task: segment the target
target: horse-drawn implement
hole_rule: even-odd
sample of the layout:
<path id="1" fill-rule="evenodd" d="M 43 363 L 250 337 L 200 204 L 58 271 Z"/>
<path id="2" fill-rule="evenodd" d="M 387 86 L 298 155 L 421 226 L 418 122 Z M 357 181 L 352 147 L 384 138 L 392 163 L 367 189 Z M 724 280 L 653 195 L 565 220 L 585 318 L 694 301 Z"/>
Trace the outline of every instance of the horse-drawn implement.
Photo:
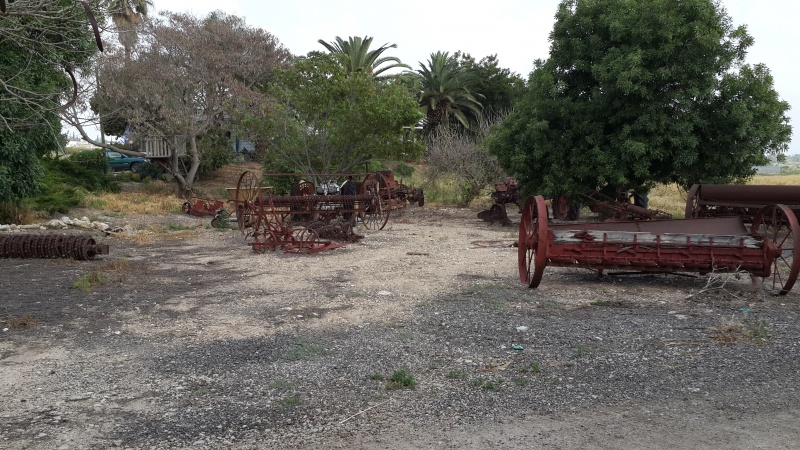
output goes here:
<path id="1" fill-rule="evenodd" d="M 495 190 L 491 195 L 493 203 L 491 207 L 487 210 L 482 211 L 477 214 L 479 218 L 491 224 L 499 222 L 501 226 L 509 226 L 511 222 L 507 215 L 506 204 L 515 204 L 519 209 L 520 191 L 520 187 L 518 182 L 514 177 L 509 177 L 503 182 L 495 184 Z"/>
<path id="2" fill-rule="evenodd" d="M 739 216 L 749 223 L 764 206 L 772 204 L 782 204 L 794 211 L 796 216 L 800 210 L 800 186 L 792 185 L 728 185 L 696 184 L 688 191 L 685 213 L 685 218 Z"/>
<path id="3" fill-rule="evenodd" d="M 671 215 L 659 210 L 648 209 L 645 199 L 633 192 L 620 192 L 614 198 L 599 191 L 589 193 L 570 196 L 566 194 L 552 200 L 552 215 L 554 219 L 573 221 L 579 219 L 581 206 L 585 205 L 602 220 L 620 221 L 641 219 L 645 220 L 656 219 L 670 219 Z"/>
<path id="4" fill-rule="evenodd" d="M 523 211 L 519 230 L 518 251 L 519 274 L 522 283 L 532 288 L 539 286 L 546 265 L 596 270 L 600 275 L 605 269 L 655 273 L 695 272 L 702 274 L 748 271 L 753 277 L 761 279 L 765 290 L 775 295 L 785 295 L 792 287 L 800 271 L 800 259 L 795 260 L 794 255 L 800 246 L 800 224 L 789 206 L 769 205 L 762 208 L 753 218 L 749 231 L 740 217 L 703 218 L 679 220 L 656 220 L 592 223 L 549 224 L 544 199 L 540 196 L 527 198 Z"/>
<path id="5" fill-rule="evenodd" d="M 388 184 L 380 173 L 366 174 L 362 182 L 354 183 L 352 175 L 347 175 L 348 181 L 342 186 L 331 187 L 336 183 L 327 182 L 324 191 L 333 193 L 320 195 L 312 182 L 302 181 L 294 185 L 292 191 L 294 195 L 274 195 L 270 188 L 261 186 L 260 178 L 251 172 L 244 172 L 239 179 L 236 189 L 228 191 L 234 206 L 236 222 L 240 231 L 250 238 L 254 250 L 260 252 L 282 248 L 285 252 L 300 253 L 313 253 L 343 246 L 322 239 L 353 241 L 362 238 L 353 232 L 355 225 L 360 222 L 366 229 L 381 230 L 387 222 L 391 211 L 388 201 Z"/>

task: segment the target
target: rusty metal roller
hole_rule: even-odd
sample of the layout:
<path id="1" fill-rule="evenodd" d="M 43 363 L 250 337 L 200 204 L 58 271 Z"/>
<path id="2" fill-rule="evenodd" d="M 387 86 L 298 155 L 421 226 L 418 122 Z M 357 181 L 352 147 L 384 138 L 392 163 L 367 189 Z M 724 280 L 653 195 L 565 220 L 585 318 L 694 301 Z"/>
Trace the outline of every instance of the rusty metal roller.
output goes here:
<path id="1" fill-rule="evenodd" d="M 108 254 L 109 246 L 104 244 L 97 244 L 93 238 L 87 235 L 31 234 L 9 234 L 0 236 L 0 257 L 5 258 L 72 258 L 78 260 L 91 260 L 97 255 Z"/>

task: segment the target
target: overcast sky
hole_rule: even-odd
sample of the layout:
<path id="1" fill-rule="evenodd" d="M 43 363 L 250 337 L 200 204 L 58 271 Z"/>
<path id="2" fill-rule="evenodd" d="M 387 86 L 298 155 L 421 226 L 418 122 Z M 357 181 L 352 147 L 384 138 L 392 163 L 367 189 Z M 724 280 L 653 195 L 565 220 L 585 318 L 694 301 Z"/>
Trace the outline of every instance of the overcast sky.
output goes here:
<path id="1" fill-rule="evenodd" d="M 526 78 L 536 58 L 547 59 L 549 51 L 549 36 L 559 0 L 495 0 L 491 2 L 467 0 L 406 0 L 402 1 L 360 0 L 298 0 L 276 1 L 252 0 L 154 0 L 155 10 L 189 12 L 201 17 L 216 9 L 245 18 L 247 24 L 271 32 L 294 55 L 303 55 L 314 50 L 325 50 L 316 40 L 332 41 L 336 37 L 373 36 L 373 47 L 388 43 L 399 46 L 386 53 L 417 69 L 435 51 L 467 52 L 477 59 L 497 53 L 500 66 L 508 68 Z M 779 96 L 794 108 L 800 108 L 800 26 L 795 22 L 800 16 L 800 1 L 786 0 L 722 0 L 735 25 L 745 24 L 755 41 L 748 56 L 748 63 L 764 63 L 771 69 Z M 800 153 L 800 137 L 790 147 L 789 154 Z M 792 120 L 796 135 L 800 134 L 800 127 Z M 790 116 L 800 117 L 800 113 L 789 111 Z"/>

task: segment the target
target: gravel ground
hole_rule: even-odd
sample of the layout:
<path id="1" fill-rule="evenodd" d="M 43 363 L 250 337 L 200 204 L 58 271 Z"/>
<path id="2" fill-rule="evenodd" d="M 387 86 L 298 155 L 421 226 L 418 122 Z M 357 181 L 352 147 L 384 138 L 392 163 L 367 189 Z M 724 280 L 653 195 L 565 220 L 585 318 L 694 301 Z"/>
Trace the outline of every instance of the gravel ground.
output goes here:
<path id="1" fill-rule="evenodd" d="M 125 226 L 139 231 L 95 237 L 111 246 L 111 254 L 86 263 L 67 260 L 0 260 L 0 448 L 60 449 L 465 448 L 798 448 L 800 304 L 796 293 L 776 298 L 764 296 L 745 279 L 728 281 L 724 289 L 705 290 L 708 278 L 655 275 L 598 276 L 590 271 L 548 268 L 538 290 L 521 287 L 516 270 L 515 227 L 488 226 L 467 209 L 434 209 L 410 208 L 376 232 L 358 229 L 366 238 L 346 247 L 310 256 L 253 253 L 236 230 L 210 230 L 207 219 L 176 215 L 107 219 L 114 226 Z M 73 287 L 76 281 L 91 272 L 102 274 L 103 283 L 87 291 Z M 404 372 L 412 377 L 417 387 L 394 386 L 389 379 Z"/>

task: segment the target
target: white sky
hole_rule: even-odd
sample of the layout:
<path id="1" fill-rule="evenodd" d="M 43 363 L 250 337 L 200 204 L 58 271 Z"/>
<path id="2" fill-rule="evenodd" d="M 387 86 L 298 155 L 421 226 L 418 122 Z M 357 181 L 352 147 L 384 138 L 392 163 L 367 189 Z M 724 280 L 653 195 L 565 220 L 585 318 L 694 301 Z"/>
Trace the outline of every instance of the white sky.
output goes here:
<path id="1" fill-rule="evenodd" d="M 335 37 L 372 36 L 374 46 L 390 43 L 399 46 L 385 53 L 399 58 L 415 70 L 435 51 L 462 51 L 470 54 L 477 59 L 497 53 L 500 66 L 508 68 L 526 78 L 536 58 L 547 59 L 549 52 L 548 36 L 552 28 L 559 0 L 495 0 L 491 2 L 471 0 L 405 0 L 401 2 L 381 0 L 297 0 L 275 1 L 253 0 L 153 0 L 157 11 L 189 12 L 201 17 L 214 10 L 221 10 L 244 18 L 249 25 L 261 28 L 275 35 L 287 49 L 296 55 L 303 55 L 313 50 L 325 50 L 316 40 L 333 41 Z M 800 2 L 793 0 L 721 0 L 735 24 L 746 24 L 755 41 L 748 56 L 748 63 L 764 63 L 770 68 L 778 94 L 794 108 L 800 109 L 800 84 L 796 80 L 800 74 L 800 25 L 794 23 L 800 15 Z M 800 153 L 800 138 L 790 146 L 789 154 Z M 800 125 L 792 121 L 796 135 L 800 135 Z M 790 110 L 789 116 L 800 117 L 800 113 Z"/>

